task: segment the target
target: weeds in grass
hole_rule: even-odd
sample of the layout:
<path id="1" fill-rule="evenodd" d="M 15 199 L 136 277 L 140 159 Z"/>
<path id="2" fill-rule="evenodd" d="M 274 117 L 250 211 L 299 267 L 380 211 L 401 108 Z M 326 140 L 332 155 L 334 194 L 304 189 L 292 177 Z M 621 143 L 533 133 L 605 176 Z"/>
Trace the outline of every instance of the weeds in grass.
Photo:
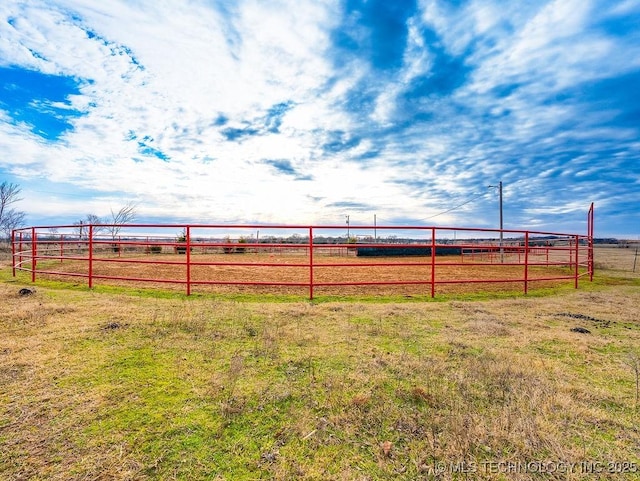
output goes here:
<path id="1" fill-rule="evenodd" d="M 632 369 L 634 375 L 635 381 L 634 409 L 637 411 L 638 409 L 640 397 L 640 358 L 637 353 L 633 352 L 628 352 L 625 363 Z"/>
<path id="2" fill-rule="evenodd" d="M 225 385 L 223 386 L 224 394 L 223 399 L 221 402 L 221 410 L 224 418 L 228 420 L 230 416 L 242 412 L 243 404 L 243 400 L 237 397 L 236 387 L 241 374 L 244 368 L 244 357 L 237 352 L 232 355 L 227 372 L 227 377 Z"/>

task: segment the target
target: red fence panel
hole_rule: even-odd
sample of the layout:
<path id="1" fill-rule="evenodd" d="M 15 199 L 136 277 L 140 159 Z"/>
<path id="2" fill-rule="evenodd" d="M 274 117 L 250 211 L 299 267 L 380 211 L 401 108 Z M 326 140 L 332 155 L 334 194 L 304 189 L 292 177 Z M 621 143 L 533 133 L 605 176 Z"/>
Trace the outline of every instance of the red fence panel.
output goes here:
<path id="1" fill-rule="evenodd" d="M 318 289 L 327 290 L 360 286 L 365 293 L 386 285 L 392 290 L 403 286 L 431 296 L 455 286 L 462 288 L 477 285 L 521 285 L 526 295 L 532 283 L 571 280 L 577 289 L 580 277 L 586 274 L 593 279 L 593 205 L 589 211 L 587 235 L 547 232 L 469 228 L 462 227 L 350 225 L 351 236 L 345 235 L 343 226 L 209 224 L 130 224 L 118 226 L 118 237 L 99 235 L 112 225 L 86 225 L 79 231 L 77 226 L 41 226 L 14 230 L 11 236 L 14 277 L 17 271 L 29 271 L 33 283 L 41 275 L 88 279 L 89 288 L 97 281 L 111 281 L 183 286 L 188 296 L 196 288 L 248 287 L 307 288 L 309 300 L 314 298 Z"/>

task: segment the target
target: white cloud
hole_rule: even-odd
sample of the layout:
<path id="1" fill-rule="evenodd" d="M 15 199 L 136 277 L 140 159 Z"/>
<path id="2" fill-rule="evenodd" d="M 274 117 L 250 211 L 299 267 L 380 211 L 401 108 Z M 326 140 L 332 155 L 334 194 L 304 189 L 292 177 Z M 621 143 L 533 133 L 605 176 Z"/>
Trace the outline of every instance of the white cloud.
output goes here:
<path id="1" fill-rule="evenodd" d="M 66 8 L 82 16 L 83 24 L 70 22 L 64 13 L 46 3 L 11 12 L 22 19 L 8 44 L 14 55 L 2 55 L 18 64 L 34 67 L 48 73 L 62 73 L 92 80 L 92 84 L 82 87 L 83 95 L 74 98 L 74 107 L 86 110 L 91 102 L 89 115 L 76 120 L 74 132 L 65 135 L 63 146 L 40 146 L 27 153 L 26 163 L 49 157 L 48 161 L 33 170 L 43 169 L 53 181 L 71 181 L 97 189 L 126 191 L 154 197 L 166 192 L 169 183 L 176 187 L 170 196 L 178 200 L 182 192 L 205 195 L 216 185 L 222 198 L 239 203 L 244 195 L 282 182 L 265 168 L 257 184 L 240 193 L 237 187 L 256 175 L 255 162 L 265 157 L 303 159 L 308 156 L 309 139 L 302 128 L 348 125 L 342 114 L 322 115 L 331 111 L 330 99 L 318 99 L 316 92 L 326 80 L 329 70 L 322 53 L 327 43 L 327 25 L 330 21 L 328 8 L 316 2 L 301 7 L 297 4 L 266 5 L 262 2 L 244 2 L 228 20 L 203 4 L 110 2 L 102 4 L 70 0 Z M 286 135 L 253 137 L 236 144 L 223 141 L 211 124 L 220 113 L 235 122 L 255 119 L 276 103 L 292 100 L 300 104 L 292 109 L 302 125 L 286 121 L 282 127 Z M 141 163 L 131 162 L 132 157 L 142 158 L 135 142 L 122 142 L 129 132 L 153 138 L 152 146 L 171 157 L 169 164 L 150 157 Z M 195 166 L 189 158 L 207 156 L 221 159 L 213 166 L 200 168 L 208 182 L 204 183 L 190 175 Z M 30 61 L 19 45 L 37 49 L 48 60 Z M 16 142 L 15 149 L 25 155 L 24 142 Z M 83 28 L 98 36 L 89 39 Z"/>

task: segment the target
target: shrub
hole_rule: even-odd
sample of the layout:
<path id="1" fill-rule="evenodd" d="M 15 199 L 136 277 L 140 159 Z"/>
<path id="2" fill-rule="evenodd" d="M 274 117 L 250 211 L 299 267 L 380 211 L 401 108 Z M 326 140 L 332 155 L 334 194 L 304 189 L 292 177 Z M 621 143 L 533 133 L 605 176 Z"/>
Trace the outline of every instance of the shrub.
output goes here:
<path id="1" fill-rule="evenodd" d="M 186 229 L 182 229 L 184 230 L 176 237 L 176 242 L 181 243 L 186 243 L 187 240 Z M 185 254 L 186 252 L 186 247 L 181 246 L 177 246 L 175 251 L 179 254 Z"/>
<path id="2" fill-rule="evenodd" d="M 244 253 L 246 252 L 246 248 L 244 247 L 237 247 L 236 250 L 237 253 Z M 247 243 L 249 241 L 244 237 L 240 237 L 238 241 L 238 243 L 243 244 Z"/>
<path id="3" fill-rule="evenodd" d="M 223 252 L 226 254 L 230 254 L 235 252 L 235 248 L 230 245 L 223 247 Z M 224 242 L 227 244 L 231 244 L 231 240 L 229 236 L 227 236 L 224 238 Z"/>

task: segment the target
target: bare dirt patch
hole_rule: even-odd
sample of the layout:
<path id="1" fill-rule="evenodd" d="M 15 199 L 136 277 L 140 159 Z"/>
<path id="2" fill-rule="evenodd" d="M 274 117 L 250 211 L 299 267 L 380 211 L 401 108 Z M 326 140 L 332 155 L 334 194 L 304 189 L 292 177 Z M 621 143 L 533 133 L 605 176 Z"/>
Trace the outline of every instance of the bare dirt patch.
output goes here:
<path id="1" fill-rule="evenodd" d="M 254 253 L 249 252 L 242 254 L 192 254 L 189 272 L 193 292 L 265 292 L 303 295 L 308 292 L 310 279 L 309 259 L 306 255 Z M 380 295 L 430 295 L 430 288 L 432 266 L 430 257 L 411 257 L 365 258 L 348 255 L 343 257 L 315 256 L 313 271 L 314 292 L 318 294 L 341 295 L 365 294 Z M 94 284 L 118 285 L 123 283 L 180 290 L 184 291 L 187 277 L 186 255 L 131 255 L 115 257 L 96 257 L 93 262 Z M 436 293 L 524 291 L 525 269 L 523 265 L 511 265 L 516 259 L 506 259 L 505 264 L 470 262 L 457 255 L 436 259 Z M 74 274 L 79 282 L 87 282 L 88 264 L 87 260 L 44 261 L 40 260 L 38 270 L 53 272 L 48 274 L 38 273 L 38 277 L 70 280 Z M 560 282 L 571 283 L 573 275 L 569 268 L 554 266 L 530 266 L 527 273 L 529 289 L 552 286 Z M 543 280 L 565 276 L 563 280 Z M 354 282 L 361 285 L 343 285 Z"/>

